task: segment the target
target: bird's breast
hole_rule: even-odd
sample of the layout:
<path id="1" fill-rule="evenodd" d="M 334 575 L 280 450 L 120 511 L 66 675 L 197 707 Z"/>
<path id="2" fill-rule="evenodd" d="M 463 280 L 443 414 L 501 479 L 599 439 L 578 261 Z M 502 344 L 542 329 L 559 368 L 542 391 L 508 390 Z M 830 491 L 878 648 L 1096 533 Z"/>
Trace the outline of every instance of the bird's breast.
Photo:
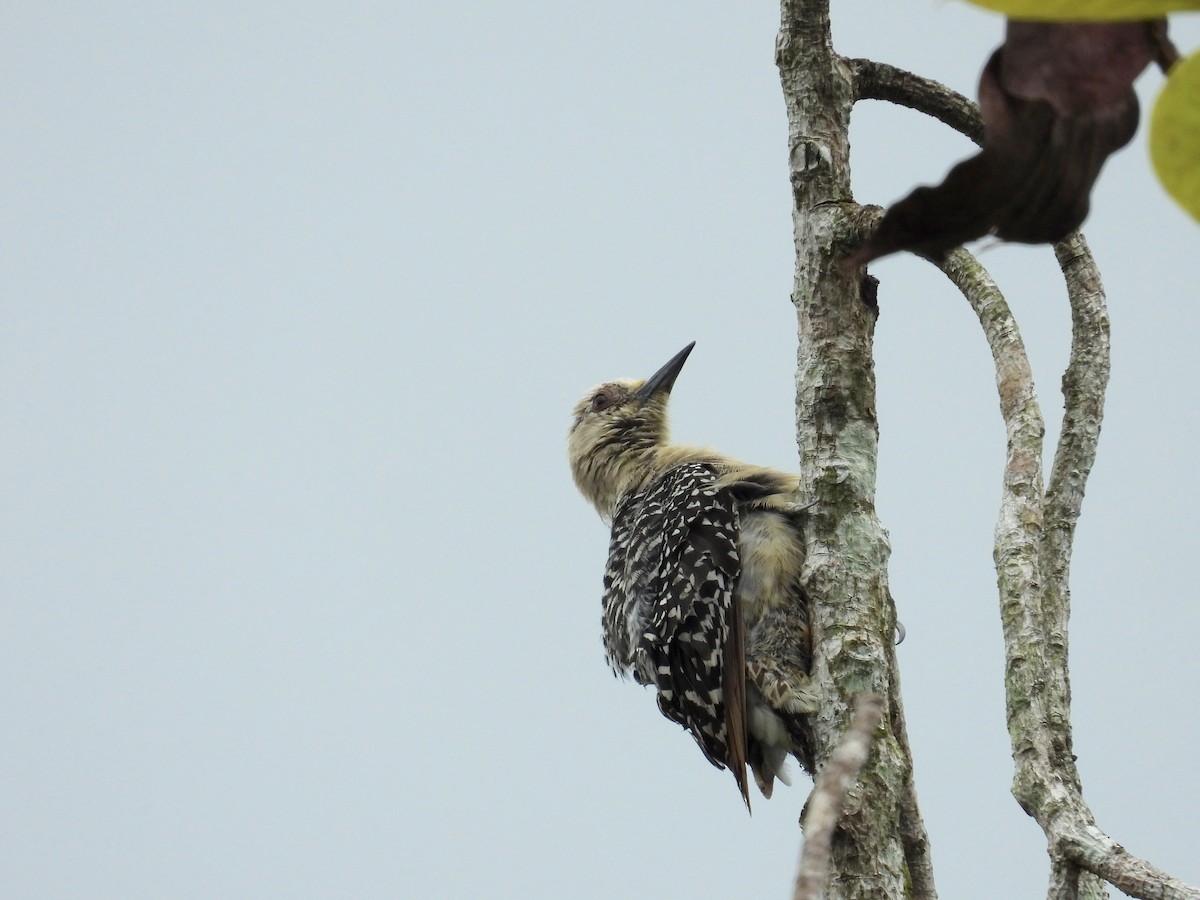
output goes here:
<path id="1" fill-rule="evenodd" d="M 800 577 L 805 558 L 802 536 L 791 520 L 781 513 L 768 510 L 751 510 L 743 514 L 738 544 L 742 567 L 738 587 L 739 598 L 747 620 L 752 621 L 769 610 L 797 602 L 800 589 Z"/>

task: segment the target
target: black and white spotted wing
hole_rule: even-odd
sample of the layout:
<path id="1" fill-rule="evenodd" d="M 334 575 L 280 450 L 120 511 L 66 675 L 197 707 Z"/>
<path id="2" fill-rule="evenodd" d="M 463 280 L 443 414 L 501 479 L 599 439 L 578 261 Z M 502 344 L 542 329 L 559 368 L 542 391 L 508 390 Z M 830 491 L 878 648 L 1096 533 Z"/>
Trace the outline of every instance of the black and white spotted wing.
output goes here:
<path id="1" fill-rule="evenodd" d="M 626 498 L 615 515 L 604 582 L 603 611 L 604 646 L 613 671 L 657 688 L 659 706 L 664 715 L 688 729 L 713 765 L 730 766 L 745 796 L 746 729 L 745 724 L 745 667 L 741 617 L 735 593 L 740 567 L 737 544 L 739 512 L 731 495 L 716 488 L 716 473 L 705 463 L 687 463 L 666 471 L 642 493 Z"/>

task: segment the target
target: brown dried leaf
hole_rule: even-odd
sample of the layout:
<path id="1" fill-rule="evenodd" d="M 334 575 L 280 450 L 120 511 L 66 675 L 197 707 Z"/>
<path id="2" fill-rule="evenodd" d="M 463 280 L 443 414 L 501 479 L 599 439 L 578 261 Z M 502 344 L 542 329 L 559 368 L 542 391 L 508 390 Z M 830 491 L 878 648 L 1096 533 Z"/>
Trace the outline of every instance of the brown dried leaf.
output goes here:
<path id="1" fill-rule="evenodd" d="M 1005 43 L 994 53 L 982 72 L 978 95 L 985 131 L 982 152 L 954 166 L 938 187 L 920 187 L 891 207 L 865 245 L 850 260 L 858 265 L 902 249 L 937 258 L 961 244 L 991 233 L 1004 240 L 1028 243 L 1056 243 L 1080 226 L 1087 215 L 1091 190 L 1107 157 L 1132 139 L 1138 123 L 1138 104 L 1131 83 L 1150 61 L 1152 50 L 1145 23 L 1094 24 L 1010 22 Z"/>
<path id="2" fill-rule="evenodd" d="M 1086 116 L 1110 106 L 1124 104 L 1133 82 L 1151 60 L 1152 49 L 1145 22 L 1101 23 L 1044 23 L 1008 20 L 1000 76 L 1005 93 L 1027 100 L 1046 100 L 1060 116 Z"/>

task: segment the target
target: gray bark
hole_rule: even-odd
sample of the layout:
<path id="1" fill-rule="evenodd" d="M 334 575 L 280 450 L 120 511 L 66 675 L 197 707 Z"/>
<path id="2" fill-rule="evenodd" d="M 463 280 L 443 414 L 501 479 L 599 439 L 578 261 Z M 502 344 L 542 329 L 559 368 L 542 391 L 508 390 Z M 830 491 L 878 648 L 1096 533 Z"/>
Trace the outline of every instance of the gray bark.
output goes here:
<path id="1" fill-rule="evenodd" d="M 797 429 L 803 485 L 812 498 L 806 578 L 812 606 L 813 679 L 828 693 L 814 724 L 818 764 L 828 760 L 847 727 L 855 697 L 868 692 L 886 698 L 883 723 L 830 841 L 832 872 L 825 889 L 830 898 L 935 897 L 928 842 L 917 807 L 893 647 L 894 609 L 887 587 L 888 542 L 874 510 L 877 439 L 872 344 L 875 312 L 864 294 L 864 272 L 843 266 L 840 259 L 860 242 L 882 211 L 856 205 L 851 197 L 847 131 L 853 102 L 879 98 L 925 112 L 979 142 L 983 131 L 976 104 L 935 82 L 870 60 L 844 60 L 831 50 L 828 0 L 783 0 L 777 56 L 788 114 L 796 266 L 793 299 L 798 319 Z M 1069 572 L 1074 533 L 1098 441 L 1109 366 L 1109 326 L 1100 278 L 1082 235 L 1075 234 L 1055 248 L 1072 308 L 1072 350 L 1062 385 L 1066 412 L 1048 487 L 1043 485 L 1042 458 L 1044 427 L 1020 333 L 1004 298 L 984 268 L 966 250 L 955 251 L 940 265 L 976 311 L 993 355 L 1007 450 L 994 552 L 1006 657 L 1006 708 L 1014 762 L 1013 795 L 1046 834 L 1051 866 L 1048 895 L 1053 900 L 1106 897 L 1108 882 L 1132 897 L 1200 900 L 1200 891 L 1133 857 L 1097 827 L 1083 796 L 1072 747 L 1068 658 Z"/>
<path id="2" fill-rule="evenodd" d="M 995 556 L 1006 657 L 1006 708 L 1015 769 L 1012 792 L 1022 808 L 1040 824 L 1047 838 L 1051 864 L 1049 896 L 1052 900 L 1107 897 L 1106 881 L 1134 898 L 1200 898 L 1200 892 L 1128 853 L 1098 828 L 1084 799 L 1072 749 L 1068 661 L 1069 567 L 1074 532 L 1097 446 L 1109 368 L 1109 325 L 1099 276 L 1082 235 L 1076 234 L 1054 248 L 1067 281 L 1073 324 L 1071 356 L 1062 382 L 1066 413 L 1048 488 L 1042 485 L 1043 424 L 1029 364 L 1015 320 L 994 282 L 975 258 L 962 249 L 952 254 L 941 267 L 962 292 L 977 314 L 993 354 L 1001 412 L 1006 425 L 1007 443 L 1001 510 L 996 529 Z"/>
<path id="3" fill-rule="evenodd" d="M 817 777 L 803 817 L 804 843 L 792 900 L 818 900 L 823 897 L 830 870 L 832 836 L 838 824 L 849 791 L 868 756 L 883 713 L 883 698 L 869 693 L 859 698 L 853 720 L 840 744 Z"/>
<path id="4" fill-rule="evenodd" d="M 809 519 L 806 587 L 812 604 L 813 678 L 829 692 L 814 723 L 818 763 L 827 760 L 847 728 L 855 698 L 869 692 L 886 699 L 883 722 L 872 752 L 850 792 L 831 841 L 833 876 L 826 888 L 829 898 L 935 897 L 926 835 L 918 813 L 892 646 L 896 615 L 887 585 L 886 564 L 890 549 L 874 508 L 878 432 L 872 352 L 874 310 L 861 298 L 863 272 L 841 265 L 845 239 L 858 231 L 849 182 L 848 123 L 853 100 L 852 68 L 831 50 L 827 2 L 783 1 L 777 56 L 788 114 L 794 233 L 797 257 L 793 299 L 798 318 L 797 430 L 804 487 L 815 503 Z"/>

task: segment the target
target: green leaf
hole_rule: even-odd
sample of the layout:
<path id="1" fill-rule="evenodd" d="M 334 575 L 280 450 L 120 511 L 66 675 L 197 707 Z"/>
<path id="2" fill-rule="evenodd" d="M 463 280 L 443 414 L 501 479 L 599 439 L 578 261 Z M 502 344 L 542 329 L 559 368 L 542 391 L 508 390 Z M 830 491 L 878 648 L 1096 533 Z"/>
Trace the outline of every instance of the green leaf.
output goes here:
<path id="1" fill-rule="evenodd" d="M 1200 52 L 1194 54 L 1174 65 L 1153 110 L 1150 126 L 1150 156 L 1160 180 L 1169 194 L 1200 222 Z"/>
<path id="2" fill-rule="evenodd" d="M 1175 11 L 1200 9 L 1200 0 L 968 0 L 975 5 L 1003 13 L 1017 19 L 1061 21 L 1110 21 L 1155 19 Z"/>

